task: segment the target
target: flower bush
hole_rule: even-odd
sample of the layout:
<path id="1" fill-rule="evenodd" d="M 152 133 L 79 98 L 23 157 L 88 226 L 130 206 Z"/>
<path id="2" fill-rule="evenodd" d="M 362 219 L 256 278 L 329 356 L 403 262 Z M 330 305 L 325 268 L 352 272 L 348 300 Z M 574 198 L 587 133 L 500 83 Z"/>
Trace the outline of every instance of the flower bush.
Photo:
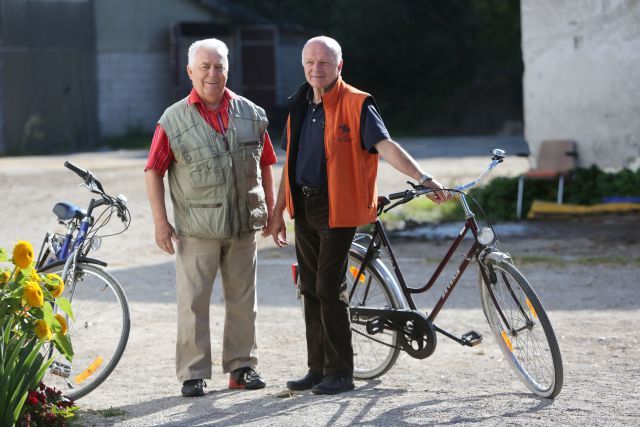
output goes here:
<path id="1" fill-rule="evenodd" d="M 73 400 L 64 397 L 60 391 L 46 386 L 41 382 L 38 387 L 34 390 L 29 391 L 24 406 L 24 412 L 19 422 L 20 427 L 51 426 L 64 426 L 68 420 L 73 418 L 78 408 L 75 404 Z"/>
<path id="2" fill-rule="evenodd" d="M 52 353 L 43 350 L 43 346 L 52 345 L 71 362 L 73 355 L 73 350 L 67 332 L 67 317 L 74 320 L 70 302 L 61 296 L 65 286 L 61 277 L 55 274 L 39 275 L 34 268 L 34 254 L 32 245 L 25 241 L 19 241 L 14 247 L 11 258 L 5 249 L 0 248 L 0 426 L 12 426 L 19 420 L 24 411 L 30 392 L 35 392 L 51 361 L 44 356 Z M 1 263 L 9 263 L 13 266 L 3 267 Z M 54 314 L 54 308 L 63 312 Z"/>

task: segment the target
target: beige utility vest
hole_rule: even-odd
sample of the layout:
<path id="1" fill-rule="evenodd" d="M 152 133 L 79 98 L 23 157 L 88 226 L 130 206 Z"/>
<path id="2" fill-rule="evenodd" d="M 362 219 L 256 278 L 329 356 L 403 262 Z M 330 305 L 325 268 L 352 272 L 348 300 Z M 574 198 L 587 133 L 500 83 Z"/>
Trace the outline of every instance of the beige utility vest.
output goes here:
<path id="1" fill-rule="evenodd" d="M 264 144 L 264 136 L 268 123 L 265 111 L 242 96 L 229 100 L 229 126 L 224 135 L 215 131 L 199 113 L 196 104 L 189 105 L 187 97 L 167 108 L 159 121 L 167 136 L 176 161 L 169 167 L 169 186 L 174 209 L 176 230 L 179 235 L 201 238 L 223 239 L 239 237 L 260 229 L 266 224 L 267 212 L 260 170 L 260 160 Z"/>

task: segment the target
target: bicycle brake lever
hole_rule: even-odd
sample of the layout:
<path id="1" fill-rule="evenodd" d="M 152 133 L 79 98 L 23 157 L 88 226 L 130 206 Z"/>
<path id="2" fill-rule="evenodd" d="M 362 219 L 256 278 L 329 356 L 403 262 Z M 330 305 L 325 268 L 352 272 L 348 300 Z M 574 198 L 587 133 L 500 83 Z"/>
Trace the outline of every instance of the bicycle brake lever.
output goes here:
<path id="1" fill-rule="evenodd" d="M 403 199 L 398 200 L 398 201 L 382 211 L 385 213 L 399 205 L 402 204 L 406 203 L 410 201 L 415 197 L 415 193 L 413 193 L 409 192 Z"/>

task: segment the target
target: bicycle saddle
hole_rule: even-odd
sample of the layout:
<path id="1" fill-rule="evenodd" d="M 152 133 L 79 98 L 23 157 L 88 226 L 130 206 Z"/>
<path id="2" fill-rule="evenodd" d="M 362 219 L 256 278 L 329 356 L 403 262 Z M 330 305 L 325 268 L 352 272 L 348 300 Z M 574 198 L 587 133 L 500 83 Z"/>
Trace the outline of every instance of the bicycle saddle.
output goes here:
<path id="1" fill-rule="evenodd" d="M 57 202 L 53 208 L 53 213 L 57 216 L 59 220 L 64 221 L 72 219 L 72 218 L 81 219 L 87 214 L 86 210 L 80 208 L 70 203 L 66 202 Z"/>

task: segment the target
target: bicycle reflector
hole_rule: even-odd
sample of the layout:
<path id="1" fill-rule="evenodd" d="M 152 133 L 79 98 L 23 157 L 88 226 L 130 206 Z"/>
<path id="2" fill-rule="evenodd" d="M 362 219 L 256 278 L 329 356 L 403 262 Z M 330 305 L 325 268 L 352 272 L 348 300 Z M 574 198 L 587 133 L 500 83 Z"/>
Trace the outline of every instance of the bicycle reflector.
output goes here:
<path id="1" fill-rule="evenodd" d="M 478 243 L 482 244 L 483 245 L 487 245 L 491 243 L 494 239 L 495 235 L 491 228 L 487 227 L 482 227 L 478 232 L 477 239 Z"/>
<path id="2" fill-rule="evenodd" d="M 298 269 L 298 265 L 297 263 L 293 263 L 291 266 L 293 283 L 295 288 L 297 288 Z"/>
<path id="3" fill-rule="evenodd" d="M 91 249 L 96 250 L 98 250 L 101 246 L 101 241 L 102 241 L 101 237 L 97 236 L 93 236 L 90 241 L 91 247 Z"/>

